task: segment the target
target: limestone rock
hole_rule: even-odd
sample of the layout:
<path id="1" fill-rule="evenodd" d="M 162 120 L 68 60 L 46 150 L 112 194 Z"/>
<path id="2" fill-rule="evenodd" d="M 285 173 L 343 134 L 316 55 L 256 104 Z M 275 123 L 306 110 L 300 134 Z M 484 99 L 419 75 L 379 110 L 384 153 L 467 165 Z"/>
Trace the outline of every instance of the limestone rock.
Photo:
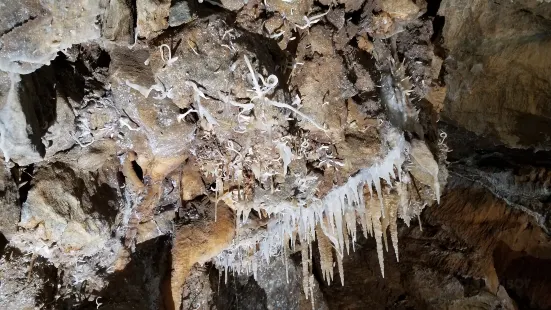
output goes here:
<path id="1" fill-rule="evenodd" d="M 220 3 L 221 1 L 223 7 L 231 11 L 238 11 L 245 5 L 245 1 L 241 0 L 220 0 Z"/>
<path id="2" fill-rule="evenodd" d="M 216 294 L 211 285 L 209 270 L 197 265 L 192 268 L 186 282 L 183 291 L 182 309 L 189 309 L 193 308 L 197 309 L 206 308 L 212 309 L 214 307 L 213 300 L 215 298 Z"/>
<path id="3" fill-rule="evenodd" d="M 188 201 L 192 200 L 198 196 L 205 193 L 205 187 L 202 179 L 201 174 L 196 168 L 189 166 L 191 165 L 186 165 L 182 172 L 181 185 L 182 191 L 181 196 L 183 201 Z"/>
<path id="4" fill-rule="evenodd" d="M 550 149 L 549 140 L 551 136 L 549 120 L 550 112 L 548 107 L 551 70 L 551 59 L 545 55 L 551 44 L 540 34 L 548 32 L 548 24 L 551 19 L 551 6 L 534 1 L 512 2 L 452 1 L 442 1 L 439 13 L 447 19 L 443 29 L 444 45 L 451 52 L 444 63 L 449 74 L 446 78 L 448 95 L 444 105 L 443 116 L 457 125 L 482 136 L 490 136 L 504 144 L 511 147 L 525 147 L 538 145 L 538 148 Z M 528 41 L 521 38 L 533 38 Z"/>
<path id="5" fill-rule="evenodd" d="M 314 301 L 306 299 L 302 291 L 302 279 L 301 266 L 297 266 L 290 258 L 286 258 L 289 260 L 286 267 L 282 259 L 275 260 L 265 267 L 260 269 L 258 273 L 257 281 L 260 287 L 264 290 L 266 297 L 267 309 L 309 309 L 313 303 L 316 309 L 325 310 L 329 309 L 324 297 L 319 289 L 317 282 L 314 288 Z"/>
<path id="6" fill-rule="evenodd" d="M 74 267 L 68 269 L 69 273 L 77 278 L 89 278 L 90 283 L 94 282 L 92 278 L 95 266 L 74 266 L 75 262 L 84 256 L 97 258 L 105 268 L 109 267 L 113 262 L 115 254 L 110 251 L 117 248 L 118 240 L 111 240 L 111 229 L 115 222 L 117 213 L 120 207 L 120 197 L 114 187 L 116 183 L 116 171 L 112 168 L 113 162 L 106 162 L 98 172 L 90 174 L 85 172 L 74 171 L 65 164 L 58 163 L 45 167 L 38 168 L 31 182 L 32 187 L 21 211 L 21 219 L 19 225 L 22 230 L 12 239 L 12 243 L 21 250 L 41 255 L 57 266 Z"/>
<path id="7" fill-rule="evenodd" d="M 36 309 L 36 307 L 46 307 L 54 302 L 56 287 L 57 271 L 55 267 L 43 258 L 25 254 L 16 249 L 9 248 L 0 257 L 0 274 L 1 278 L 0 293 L 2 297 L 0 300 L 0 308 L 5 309 L 23 309 L 27 310 Z"/>
<path id="8" fill-rule="evenodd" d="M 2 101 L 0 109 L 0 133 L 1 137 L 0 148 L 5 161 L 13 161 L 21 165 L 27 165 L 41 160 L 44 155 L 44 147 L 40 138 L 41 130 L 38 123 L 32 106 L 32 102 L 26 102 L 19 96 L 19 92 L 24 86 L 20 76 L 16 74 L 9 75 L 5 73 L 0 72 L 0 77 L 2 80 L 2 88 L 0 92 L 0 100 Z M 27 118 L 26 114 L 31 114 L 31 123 L 27 124 Z"/>
<path id="9" fill-rule="evenodd" d="M 138 36 L 147 39 L 155 38 L 162 30 L 167 29 L 169 25 L 168 21 L 171 1 L 167 0 L 155 1 L 157 0 L 136 0 L 137 22 L 137 30 Z"/>
<path id="10" fill-rule="evenodd" d="M 229 208 L 222 206 L 218 206 L 217 215 L 217 221 L 213 221 L 212 211 L 208 211 L 210 215 L 207 221 L 205 221 L 183 226 L 176 231 L 174 245 L 172 251 L 172 267 L 171 288 L 173 303 L 172 309 L 179 309 L 182 298 L 182 289 L 186 279 L 191 269 L 196 263 L 203 264 L 215 256 L 228 246 L 233 238 L 235 227 L 235 221 L 233 217 L 233 213 Z"/>
<path id="11" fill-rule="evenodd" d="M 193 17 L 190 7 L 191 5 L 191 1 L 181 0 L 171 4 L 169 15 L 169 27 L 176 27 L 191 21 Z"/>
<path id="12" fill-rule="evenodd" d="M 342 136 L 345 106 L 345 100 L 355 95 L 356 91 L 352 83 L 349 81 L 344 73 L 344 66 L 341 60 L 337 57 L 332 57 L 329 55 L 322 59 L 317 57 L 298 68 L 296 76 L 292 82 L 299 87 L 303 106 L 302 111 L 321 124 L 325 123 L 332 138 L 337 139 Z M 320 130 L 307 123 L 303 125 L 309 129 L 318 131 Z M 322 45 L 317 49 L 321 50 Z M 313 71 L 317 74 L 312 75 Z"/>
<path id="13" fill-rule="evenodd" d="M 132 10 L 127 1 L 123 0 L 109 0 L 109 5 L 107 8 L 105 13 L 102 31 L 102 36 L 108 40 L 124 43 L 133 44 L 133 34 L 135 30 L 132 29 L 133 23 Z"/>
<path id="14" fill-rule="evenodd" d="M 268 11 L 276 11 L 278 12 L 292 23 L 300 25 L 305 25 L 304 16 L 308 16 L 309 10 L 312 5 L 313 1 L 311 0 L 299 0 L 293 1 L 276 0 L 269 2 Z"/>
<path id="15" fill-rule="evenodd" d="M 24 1 L 9 1 L 7 8 L 3 7 L 0 16 L 2 29 L 0 39 L 0 70 L 21 74 L 27 74 L 32 72 L 44 65 L 48 65 L 57 55 L 58 51 L 71 47 L 72 45 L 100 38 L 100 25 L 96 24 L 103 11 L 100 0 L 72 0 L 48 1 L 26 0 Z"/>
<path id="16" fill-rule="evenodd" d="M 327 15 L 327 17 L 328 21 L 334 25 L 337 29 L 341 29 L 344 26 L 345 22 L 345 10 L 341 8 L 337 8 L 330 10 L 330 11 Z"/>
<path id="17" fill-rule="evenodd" d="M 388 13 L 391 17 L 400 19 L 404 20 L 416 17 L 419 12 L 419 8 L 414 1 L 410 0 L 381 0 L 381 6 L 382 10 Z"/>
<path id="18" fill-rule="evenodd" d="M 438 174 L 439 174 L 439 167 L 432 154 L 425 143 L 416 139 L 411 142 L 411 150 L 410 152 L 412 164 L 411 173 L 415 179 L 424 184 L 431 187 L 434 192 L 437 201 L 439 202 L 440 198 L 441 192 Z"/>
<path id="19" fill-rule="evenodd" d="M 4 235 L 7 240 L 17 231 L 17 223 L 19 222 L 20 212 L 19 197 L 17 185 L 14 179 L 11 175 L 9 168 L 4 165 L 0 165 L 0 234 Z"/>

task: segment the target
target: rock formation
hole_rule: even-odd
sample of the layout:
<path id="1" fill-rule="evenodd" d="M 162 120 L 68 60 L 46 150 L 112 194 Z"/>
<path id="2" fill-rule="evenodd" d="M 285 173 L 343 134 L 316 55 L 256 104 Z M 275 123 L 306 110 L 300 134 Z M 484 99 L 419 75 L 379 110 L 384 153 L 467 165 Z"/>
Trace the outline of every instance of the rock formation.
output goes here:
<path id="1" fill-rule="evenodd" d="M 548 266 L 551 259 L 549 103 L 551 96 L 551 59 L 547 56 L 551 26 L 550 1 L 415 0 L 244 0 L 136 0 L 18 1 L 0 0 L 0 225 L 0 309 L 550 309 Z"/>

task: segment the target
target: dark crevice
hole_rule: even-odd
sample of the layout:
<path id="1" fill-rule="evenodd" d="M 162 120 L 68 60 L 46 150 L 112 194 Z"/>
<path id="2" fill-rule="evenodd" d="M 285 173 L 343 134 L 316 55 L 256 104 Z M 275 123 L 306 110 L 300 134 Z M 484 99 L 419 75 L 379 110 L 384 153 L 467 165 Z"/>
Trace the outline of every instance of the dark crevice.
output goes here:
<path id="1" fill-rule="evenodd" d="M 21 206 L 27 199 L 30 190 L 32 187 L 32 181 L 34 173 L 34 165 L 30 165 L 21 170 L 21 172 L 19 176 L 19 184 L 18 182 L 19 190 L 18 188 L 19 196 L 19 202 Z"/>
<path id="2" fill-rule="evenodd" d="M 520 309 L 551 309 L 551 297 L 548 293 L 551 289 L 551 283 L 548 278 L 551 273 L 551 260 L 536 257 L 523 252 L 519 252 L 515 251 L 502 242 L 497 246 L 493 254 L 495 269 L 500 282 L 507 292 L 510 297 L 516 302 Z"/>
<path id="3" fill-rule="evenodd" d="M 209 275 L 210 282 L 213 292 L 219 292 L 213 296 L 213 297 L 216 308 L 220 310 L 263 310 L 268 309 L 266 292 L 259 286 L 252 276 L 247 277 L 242 275 L 240 276 L 235 276 L 230 271 L 227 275 L 228 277 L 227 282 L 224 278 L 224 274 L 215 271 L 211 271 Z"/>
<path id="4" fill-rule="evenodd" d="M 524 164 L 539 166 L 551 166 L 551 151 L 540 150 L 533 148 L 522 149 L 516 148 L 509 148 L 502 143 L 495 140 L 490 137 L 479 136 L 474 133 L 453 124 L 453 121 L 443 118 L 439 123 L 439 127 L 447 133 L 447 137 L 446 142 L 448 146 L 452 151 L 448 154 L 448 160 L 451 162 L 469 158 L 473 155 L 482 155 L 495 153 L 504 155 L 511 161 L 519 165 Z"/>
<path id="5" fill-rule="evenodd" d="M 22 110 L 25 116 L 28 127 L 27 131 L 32 144 L 41 157 L 45 157 L 46 148 L 42 141 L 42 137 L 46 134 L 48 128 L 52 125 L 56 118 L 56 104 L 56 84 L 54 72 L 52 66 L 45 66 L 30 74 L 21 76 L 21 82 L 18 91 L 18 96 L 20 100 Z"/>
<path id="6" fill-rule="evenodd" d="M 4 249 L 5 251 L 6 246 L 8 243 L 8 241 L 4 235 L 0 232 L 0 258 L 4 253 Z"/>
<path id="7" fill-rule="evenodd" d="M 136 174 L 136 175 L 143 183 L 144 179 L 144 175 L 143 170 L 136 161 L 132 161 L 131 164 L 133 169 Z"/>
<path id="8" fill-rule="evenodd" d="M 207 217 L 205 207 L 210 207 L 207 201 L 208 197 L 204 195 L 201 195 L 192 200 L 183 202 L 181 208 L 179 208 L 175 222 L 178 226 L 182 225 L 186 225 L 203 220 Z"/>
<path id="9" fill-rule="evenodd" d="M 126 0 L 130 2 L 128 4 L 130 8 L 132 16 L 132 25 L 131 29 L 129 29 L 131 35 L 129 39 L 129 44 L 135 44 L 138 42 L 135 42 L 137 27 L 137 7 L 136 0 Z"/>
<path id="10" fill-rule="evenodd" d="M 426 16 L 433 17 L 437 16 L 441 3 L 442 0 L 428 0 L 427 3 L 427 7 Z"/>
<path id="11" fill-rule="evenodd" d="M 162 236 L 141 243 L 136 245 L 136 249 L 131 255 L 129 264 L 125 266 L 123 270 L 105 275 L 107 286 L 101 291 L 96 294 L 102 298 L 98 300 L 103 305 L 99 308 L 112 309 L 163 309 L 163 287 L 166 276 L 170 274 L 170 253 L 171 243 L 168 236 Z M 84 293 L 85 290 L 75 287 L 74 295 L 62 296 L 56 300 L 54 307 L 51 309 L 71 309 L 92 310 L 99 309 L 94 299 L 88 299 Z"/>
<path id="12" fill-rule="evenodd" d="M 2 32 L 0 32 L 0 37 L 1 37 L 7 34 L 31 21 L 35 19 L 36 19 L 37 16 L 29 16 L 28 18 L 24 20 L 13 25 L 13 26 L 6 30 Z"/>

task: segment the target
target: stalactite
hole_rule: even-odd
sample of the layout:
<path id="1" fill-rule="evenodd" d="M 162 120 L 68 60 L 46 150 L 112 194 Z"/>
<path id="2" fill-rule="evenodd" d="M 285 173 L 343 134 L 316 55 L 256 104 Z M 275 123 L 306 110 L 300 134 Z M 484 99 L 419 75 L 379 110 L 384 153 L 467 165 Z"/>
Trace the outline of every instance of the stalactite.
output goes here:
<path id="1" fill-rule="evenodd" d="M 260 263 L 269 263 L 271 257 L 282 254 L 286 257 L 289 244 L 293 250 L 297 241 L 301 245 L 303 276 L 303 288 L 306 296 L 311 295 L 313 289 L 310 283 L 311 273 L 311 242 L 317 238 L 323 277 L 329 284 L 333 279 L 333 249 L 336 253 L 341 283 L 344 283 L 344 272 L 342 268 L 343 255 L 349 252 L 351 238 L 353 250 L 357 235 L 356 224 L 360 224 L 364 236 L 371 235 L 376 239 L 378 257 L 381 273 L 384 278 L 383 241 L 387 250 L 389 250 L 387 229 L 398 260 L 398 244 L 397 217 L 402 218 L 409 225 L 412 217 L 418 216 L 426 204 L 416 201 L 411 204 L 409 196 L 413 197 L 414 193 L 408 193 L 408 185 L 413 182 L 402 168 L 409 151 L 409 145 L 403 135 L 391 130 L 384 145 L 391 146 L 384 157 L 369 168 L 362 169 L 348 179 L 346 183 L 329 191 L 323 199 L 312 198 L 299 203 L 283 200 L 273 204 L 235 204 L 236 211 L 241 214 L 255 210 L 266 219 L 266 229 L 241 240 L 236 240 L 233 246 L 214 258 L 214 262 L 219 268 L 235 270 L 239 273 L 255 270 Z M 432 176 L 434 171 L 430 170 Z"/>
<path id="2" fill-rule="evenodd" d="M 374 237 L 376 241 L 376 245 L 377 249 L 379 263 L 382 275 L 384 278 L 384 260 L 383 255 L 382 232 L 382 228 L 380 216 L 381 212 L 379 207 L 372 197 L 368 198 L 370 199 L 366 199 L 367 207 L 371 210 L 373 227 L 374 229 Z"/>
<path id="3" fill-rule="evenodd" d="M 333 280 L 333 265 L 334 261 L 333 260 L 332 247 L 331 243 L 323 233 L 318 226 L 316 229 L 317 236 L 318 248 L 320 256 L 320 262 L 323 279 L 330 285 Z"/>
<path id="4" fill-rule="evenodd" d="M 342 263 L 343 258 L 339 255 L 337 255 L 337 260 L 338 270 L 340 277 L 341 285 L 344 286 L 344 274 L 343 261 Z"/>
<path id="5" fill-rule="evenodd" d="M 397 229 L 398 229 L 397 225 L 398 205 L 400 197 L 396 197 L 395 195 L 388 195 L 386 200 L 387 210 L 387 216 L 388 226 L 392 243 L 395 253 L 397 261 L 399 261 L 398 250 L 398 233 Z"/>
<path id="6" fill-rule="evenodd" d="M 309 247 L 302 243 L 301 247 L 302 269 L 302 275 L 303 289 L 304 295 L 305 295 L 307 299 L 310 294 L 309 293 L 309 280 L 310 276 L 309 272 L 308 253 L 308 248 Z"/>

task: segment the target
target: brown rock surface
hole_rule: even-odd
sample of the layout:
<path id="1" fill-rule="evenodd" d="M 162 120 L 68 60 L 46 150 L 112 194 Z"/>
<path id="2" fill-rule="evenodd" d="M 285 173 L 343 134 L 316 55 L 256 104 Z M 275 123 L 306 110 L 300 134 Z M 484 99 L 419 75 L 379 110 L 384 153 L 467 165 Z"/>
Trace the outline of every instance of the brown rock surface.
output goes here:
<path id="1" fill-rule="evenodd" d="M 449 56 L 446 60 L 448 93 L 443 115 L 456 124 L 482 136 L 491 137 L 510 147 L 524 147 L 535 146 L 545 149 L 549 147 L 549 109 L 551 65 L 547 52 L 551 46 L 544 33 L 548 32 L 551 15 L 551 6 L 534 0 L 519 2 L 500 1 L 496 2 L 476 1 L 443 1 L 439 12 L 446 20 L 443 31 L 444 46 L 449 52 Z"/>
<path id="2" fill-rule="evenodd" d="M 17 223 L 19 222 L 20 214 L 19 195 L 17 185 L 11 174 L 11 172 L 6 166 L 0 166 L 0 196 L 2 197 L 0 200 L 0 233 L 8 240 L 17 230 Z M 24 176 L 22 181 L 20 174 L 16 177 L 19 178 L 18 182 L 24 182 L 28 178 Z"/>
<path id="3" fill-rule="evenodd" d="M 13 309 L 366 309 L 550 309 L 549 261 L 551 257 L 551 171 L 548 130 L 551 64 L 547 55 L 551 13 L 550 1 L 413 0 L 224 0 L 202 1 L 174 0 L 25 0 L 0 2 L 0 147 L 3 164 L 0 177 L 0 308 Z M 321 279 L 332 276 L 331 286 Z"/>
<path id="4" fill-rule="evenodd" d="M 217 221 L 214 221 L 214 216 L 212 210 L 207 210 L 208 217 L 206 220 L 188 225 L 181 226 L 175 233 L 174 245 L 172 251 L 172 274 L 170 282 L 171 294 L 173 305 L 167 309 L 179 309 L 182 298 L 182 289 L 188 275 L 195 264 L 203 264 L 215 256 L 228 246 L 233 238 L 235 229 L 235 221 L 233 213 L 230 209 L 221 205 L 217 211 Z"/>

